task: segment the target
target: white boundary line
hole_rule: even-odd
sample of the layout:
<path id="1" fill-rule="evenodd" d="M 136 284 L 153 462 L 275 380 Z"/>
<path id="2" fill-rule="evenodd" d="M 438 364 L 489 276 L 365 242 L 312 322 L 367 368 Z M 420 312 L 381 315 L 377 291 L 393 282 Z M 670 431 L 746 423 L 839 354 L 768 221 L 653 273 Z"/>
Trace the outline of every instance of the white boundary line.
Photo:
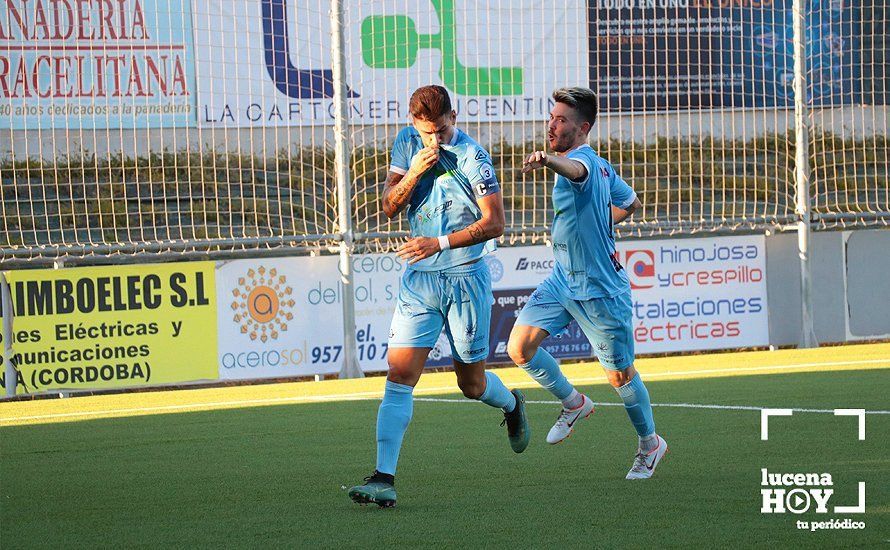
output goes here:
<path id="1" fill-rule="evenodd" d="M 111 417 L 130 414 L 157 413 L 191 410 L 210 410 L 259 405 L 374 399 L 382 397 L 382 390 L 361 392 L 327 394 L 323 395 L 268 398 L 181 404 L 149 407 L 99 410 L 26 416 L 0 417 L 0 424 L 7 423 L 13 425 L 24 421 L 76 418 L 86 419 Z M 769 370 L 791 370 L 818 367 L 824 367 L 848 365 L 890 364 L 890 358 L 869 360 L 805 363 L 782 365 L 772 365 L 752 367 L 733 367 L 718 369 L 707 369 L 650 373 L 645 376 L 646 380 L 664 378 L 679 377 L 687 375 L 750 372 Z M 766 407 L 740 406 L 704 405 L 680 403 L 681 404 L 653 404 L 653 406 L 668 407 L 737 410 L 760 410 Z M 450 392 L 456 390 L 454 385 L 416 389 L 415 394 L 424 394 Z M 583 384 L 593 382 L 606 382 L 605 376 L 571 378 L 573 384 Z M 539 385 L 533 380 L 510 385 L 519 388 L 535 388 Z M 793 409 L 800 412 L 833 412 L 833 410 L 811 409 Z M 463 399 L 441 399 L 445 402 L 476 402 Z M 870 414 L 890 414 L 890 411 L 866 411 Z M 528 401 L 533 404 L 548 404 L 557 402 L 543 401 Z M 600 406 L 624 406 L 617 403 L 601 403 Z M 422 401 L 431 399 L 416 397 L 415 400 Z"/>
<path id="2" fill-rule="evenodd" d="M 166 412 L 191 409 L 204 412 L 208 410 L 223 410 L 241 405 L 249 405 L 283 403 L 302 403 L 331 401 L 330 396 L 311 396 L 307 397 L 290 397 L 235 401 L 201 403 L 125 409 L 109 409 L 105 411 L 90 411 L 7 418 L 0 418 L 0 422 L 53 419 L 58 418 L 102 418 L 133 413 Z M 727 405 L 684 403 L 652 403 L 652 407 L 716 410 L 747 411 L 760 411 L 771 407 L 745 405 Z M 477 404 L 479 401 L 461 398 L 436 398 L 414 397 L 415 402 L 463 404 Z M 806 413 L 827 413 L 834 414 L 835 409 L 788 408 L 790 411 Z M 545 405 L 560 405 L 559 401 L 528 400 L 526 404 Z M 608 402 L 594 402 L 595 407 L 623 407 L 624 403 Z M 865 414 L 876 414 L 885 415 L 890 414 L 890 410 L 867 410 Z"/>
<path id="3" fill-rule="evenodd" d="M 762 411 L 771 407 L 766 407 L 742 405 L 725 405 L 682 403 L 651 403 L 652 407 L 675 408 L 744 411 Z M 466 399 L 431 398 L 414 398 L 415 401 L 439 403 L 478 403 L 478 401 Z M 797 408 L 788 408 L 789 411 L 808 413 L 824 413 L 835 414 L 836 409 L 819 409 Z M 624 403 L 610 402 L 593 402 L 596 407 L 624 407 Z M 533 404 L 560 405 L 560 401 L 544 401 L 526 400 L 525 404 Z M 890 410 L 867 410 L 865 414 L 890 414 Z"/>

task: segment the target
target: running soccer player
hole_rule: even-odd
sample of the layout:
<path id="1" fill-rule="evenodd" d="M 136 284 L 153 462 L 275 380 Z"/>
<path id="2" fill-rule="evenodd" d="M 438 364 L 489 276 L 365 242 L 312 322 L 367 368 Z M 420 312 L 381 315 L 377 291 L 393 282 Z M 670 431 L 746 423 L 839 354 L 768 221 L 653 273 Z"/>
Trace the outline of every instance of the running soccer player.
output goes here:
<path id="1" fill-rule="evenodd" d="M 631 293 L 628 278 L 617 256 L 612 226 L 630 216 L 641 204 L 632 188 L 586 143 L 597 114 L 597 97 L 591 89 L 575 87 L 558 89 L 551 94 L 555 102 L 548 124 L 548 143 L 553 154 L 535 151 L 523 163 L 523 174 L 546 167 L 556 173 L 552 199 L 554 210 L 551 237 L 555 259 L 553 272 L 536 289 L 520 313 L 509 338 L 508 353 L 513 361 L 561 401 L 563 408 L 545 440 L 551 444 L 559 443 L 570 435 L 576 423 L 594 412 L 592 400 L 577 391 L 562 373 L 555 359 L 539 345 L 551 334 L 558 334 L 575 318 L 590 342 L 610 382 L 624 402 L 627 413 L 638 435 L 638 450 L 626 479 L 650 478 L 667 449 L 667 443 L 656 431 L 648 392 L 634 366 Z"/>
<path id="2" fill-rule="evenodd" d="M 465 133 L 455 127 L 456 117 L 447 92 L 442 86 L 423 86 L 414 92 L 408 105 L 413 124 L 399 132 L 393 147 L 391 164 L 382 198 L 382 209 L 390 220 L 406 209 L 412 237 L 399 247 L 396 254 L 407 262 L 391 326 L 387 358 L 389 367 L 383 399 L 377 417 L 377 461 L 374 473 L 347 493 L 357 503 L 375 503 L 382 507 L 395 506 L 394 476 L 403 437 L 413 414 L 413 391 L 423 371 L 424 365 L 444 326 L 451 347 L 458 385 L 465 396 L 503 410 L 510 445 L 517 454 L 526 449 L 530 435 L 521 391 L 509 391 L 497 375 L 484 369 L 489 350 L 489 327 L 493 298 L 489 271 L 482 257 L 495 249 L 494 239 L 502 235 L 505 221 L 502 194 L 488 153 Z"/>

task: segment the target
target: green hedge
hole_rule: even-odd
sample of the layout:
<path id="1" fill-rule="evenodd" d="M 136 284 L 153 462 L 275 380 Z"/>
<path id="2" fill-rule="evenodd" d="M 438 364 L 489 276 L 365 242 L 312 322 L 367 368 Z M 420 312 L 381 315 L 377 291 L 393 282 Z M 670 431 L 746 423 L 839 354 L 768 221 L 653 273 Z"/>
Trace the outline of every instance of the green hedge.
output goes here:
<path id="1" fill-rule="evenodd" d="M 330 150 L 301 148 L 266 158 L 219 152 L 162 151 L 134 157 L 119 154 L 101 158 L 91 155 L 46 160 L 34 159 L 0 159 L 3 219 L 1 246 L 32 246 L 66 243 L 121 243 L 242 237 L 268 237 L 335 233 L 336 197 L 333 154 Z M 599 144 L 598 149 L 636 189 L 645 206 L 636 223 L 648 226 L 681 221 L 691 228 L 719 226 L 730 218 L 784 218 L 794 213 L 794 136 L 782 133 L 740 142 L 710 137 L 698 141 L 663 139 L 646 144 L 613 141 Z M 811 154 L 813 202 L 817 213 L 858 212 L 888 206 L 888 139 L 883 136 L 856 141 L 829 134 L 815 135 Z M 542 227 L 549 223 L 549 190 L 552 179 L 538 171 L 526 177 L 520 173 L 522 161 L 541 141 L 516 145 L 501 141 L 491 145 L 491 153 L 503 187 L 509 227 Z M 400 221 L 392 225 L 381 213 L 378 205 L 388 165 L 388 149 L 361 148 L 353 151 L 354 219 L 356 232 L 382 232 L 404 228 Z"/>

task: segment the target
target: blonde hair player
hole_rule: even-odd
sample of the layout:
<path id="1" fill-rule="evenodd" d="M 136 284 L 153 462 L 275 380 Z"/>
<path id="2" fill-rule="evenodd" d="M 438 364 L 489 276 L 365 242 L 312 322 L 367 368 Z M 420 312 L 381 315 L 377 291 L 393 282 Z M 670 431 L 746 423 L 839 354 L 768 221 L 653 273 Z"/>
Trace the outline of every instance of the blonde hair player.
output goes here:
<path id="1" fill-rule="evenodd" d="M 597 97 L 591 89 L 575 87 L 558 89 L 551 94 L 555 102 L 548 125 L 548 142 L 551 153 L 535 150 L 523 163 L 523 174 L 544 168 L 556 174 L 552 198 L 554 213 L 551 238 L 556 262 L 552 274 L 538 286 L 518 316 L 508 343 L 508 352 L 512 360 L 561 401 L 563 408 L 545 440 L 554 445 L 568 437 L 578 422 L 594 412 L 593 402 L 570 384 L 551 355 L 541 347 L 542 341 L 551 334 L 559 334 L 574 318 L 588 338 L 610 382 L 624 402 L 627 413 L 638 435 L 638 449 L 626 479 L 650 478 L 667 450 L 666 441 L 657 434 L 648 392 L 634 366 L 634 350 L 631 291 L 628 279 L 616 253 L 613 226 L 629 217 L 641 204 L 632 188 L 586 142 L 597 115 Z"/>

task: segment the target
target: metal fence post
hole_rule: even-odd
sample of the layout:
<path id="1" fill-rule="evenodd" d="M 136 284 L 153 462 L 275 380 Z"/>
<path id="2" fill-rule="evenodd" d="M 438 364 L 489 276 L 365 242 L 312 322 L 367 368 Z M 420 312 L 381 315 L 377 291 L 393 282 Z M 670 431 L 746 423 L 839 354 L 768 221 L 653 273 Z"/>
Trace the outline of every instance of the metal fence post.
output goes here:
<path id="1" fill-rule="evenodd" d="M 5 386 L 5 393 L 6 397 L 14 397 L 16 394 L 17 378 L 17 372 L 13 363 L 13 332 L 12 328 L 13 322 L 13 308 L 10 288 L 5 273 L 0 272 L 0 299 L 2 299 L 2 314 L 3 318 L 2 327 L 2 335 L 3 345 L 2 354 L 4 366 Z"/>
<path id="2" fill-rule="evenodd" d="M 806 55 L 806 9 L 804 0 L 793 0 L 792 5 L 793 26 L 794 94 L 795 138 L 795 166 L 796 208 L 798 231 L 798 246 L 800 262 L 802 320 L 799 348 L 809 348 L 819 346 L 814 331 L 810 240 L 811 204 L 809 188 L 810 180 L 809 149 L 809 122 L 807 106 Z"/>
<path id="3" fill-rule="evenodd" d="M 350 155 L 347 132 L 349 126 L 348 119 L 347 88 L 345 78 L 344 8 L 341 0 L 332 0 L 331 5 L 330 18 L 332 38 L 332 61 L 334 125 L 335 168 L 338 202 L 338 222 L 340 237 L 340 249 L 339 268 L 342 286 L 342 303 L 344 336 L 343 349 L 344 356 L 339 374 L 339 378 L 352 378 L 364 376 L 359 363 L 356 351 L 355 292 L 352 265 L 353 236 L 352 217 L 352 189 L 350 173 Z"/>

